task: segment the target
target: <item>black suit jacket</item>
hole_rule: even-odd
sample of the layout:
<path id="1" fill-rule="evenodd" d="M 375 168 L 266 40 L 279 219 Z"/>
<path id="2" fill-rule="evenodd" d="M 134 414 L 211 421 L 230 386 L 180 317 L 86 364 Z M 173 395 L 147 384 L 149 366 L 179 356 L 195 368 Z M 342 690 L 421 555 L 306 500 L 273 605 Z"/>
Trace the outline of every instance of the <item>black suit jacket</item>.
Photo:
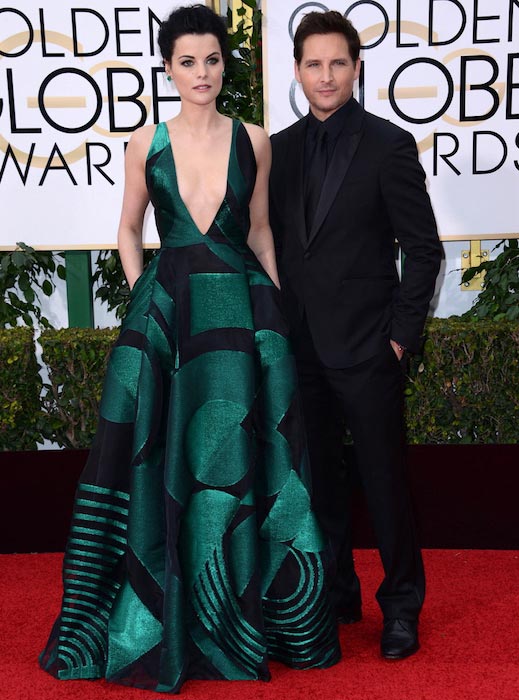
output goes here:
<path id="1" fill-rule="evenodd" d="M 276 248 L 284 307 L 292 328 L 296 329 L 305 313 L 317 353 L 326 366 L 336 368 L 352 366 L 373 356 L 392 338 L 412 351 L 417 351 L 441 259 L 441 246 L 414 139 L 408 132 L 367 112 L 355 100 L 336 145 L 328 170 L 311 231 L 306 232 L 303 187 L 304 146 L 307 117 L 272 137 L 273 159 L 270 184 L 270 215 Z M 394 248 L 395 238 L 405 254 L 404 273 L 400 283 L 395 263 Z"/>

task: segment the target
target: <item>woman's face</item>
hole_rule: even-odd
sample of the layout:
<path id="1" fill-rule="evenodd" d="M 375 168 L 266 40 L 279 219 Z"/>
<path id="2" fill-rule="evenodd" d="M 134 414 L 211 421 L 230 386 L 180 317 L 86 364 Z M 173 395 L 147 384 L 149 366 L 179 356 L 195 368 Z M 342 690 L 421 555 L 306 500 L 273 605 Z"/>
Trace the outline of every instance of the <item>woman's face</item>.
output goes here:
<path id="1" fill-rule="evenodd" d="M 165 62 L 166 71 L 171 77 L 175 84 L 182 101 L 190 102 L 201 105 L 207 104 L 215 100 L 221 90 L 224 64 L 219 41 L 213 34 L 186 34 L 176 39 L 170 61 Z"/>

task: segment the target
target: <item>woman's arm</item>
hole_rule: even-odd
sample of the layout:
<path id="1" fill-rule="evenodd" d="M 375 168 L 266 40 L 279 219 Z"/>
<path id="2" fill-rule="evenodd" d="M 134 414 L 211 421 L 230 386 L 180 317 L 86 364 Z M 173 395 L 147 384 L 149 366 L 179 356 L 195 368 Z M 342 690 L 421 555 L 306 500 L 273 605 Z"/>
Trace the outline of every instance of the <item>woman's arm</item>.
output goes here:
<path id="1" fill-rule="evenodd" d="M 280 286 L 275 257 L 274 243 L 269 221 L 268 194 L 268 183 L 271 161 L 271 148 L 269 139 L 265 131 L 260 126 L 245 124 L 246 128 L 252 144 L 255 155 L 257 167 L 256 183 L 249 206 L 251 223 L 247 243 L 258 259 L 260 263 L 275 285 L 279 288 Z"/>
<path id="2" fill-rule="evenodd" d="M 143 266 L 142 245 L 142 230 L 145 211 L 149 201 L 149 197 L 145 180 L 145 166 L 147 154 L 153 137 L 154 125 L 141 128 L 134 132 L 127 146 L 125 157 L 125 184 L 122 208 L 118 232 L 118 247 L 125 276 L 131 289 L 137 279 L 141 274 Z"/>

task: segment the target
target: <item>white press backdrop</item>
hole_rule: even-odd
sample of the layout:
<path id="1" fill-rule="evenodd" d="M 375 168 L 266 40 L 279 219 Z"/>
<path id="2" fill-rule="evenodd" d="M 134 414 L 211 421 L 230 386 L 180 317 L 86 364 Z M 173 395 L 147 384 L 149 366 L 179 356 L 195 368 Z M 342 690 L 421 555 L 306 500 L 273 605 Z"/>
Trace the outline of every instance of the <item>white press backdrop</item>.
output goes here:
<path id="1" fill-rule="evenodd" d="M 476 292 L 459 292 L 461 251 L 468 244 L 448 239 L 480 237 L 484 248 L 492 249 L 492 238 L 517 234 L 519 227 L 519 0 L 380 0 L 301 2 L 290 0 L 263 0 L 267 127 L 272 134 L 292 122 L 308 109 L 301 91 L 293 82 L 292 35 L 303 14 L 314 9 L 335 9 L 348 14 L 361 33 L 364 64 L 361 97 L 368 109 L 411 130 L 417 139 L 446 253 L 433 305 L 435 316 L 460 313 L 471 305 Z M 161 74 L 161 61 L 154 43 L 158 21 L 182 0 L 150 0 L 146 5 L 136 0 L 91 0 L 89 4 L 69 1 L 40 3 L 35 0 L 18 0 L 8 6 L 0 5 L 0 250 L 13 247 L 19 239 L 40 248 L 61 249 L 74 248 L 93 249 L 114 246 L 122 196 L 124 144 L 132 127 L 141 120 L 144 104 L 148 112 L 147 123 L 174 115 L 178 109 L 174 91 Z M 65 292 L 58 281 L 62 304 L 53 296 L 53 308 L 48 312 L 54 324 L 66 324 Z M 151 216 L 147 218 L 145 241 L 151 245 L 157 240 Z M 115 321 L 97 306 L 95 322 L 101 326 Z M 461 89 L 465 89 L 465 115 L 461 115 Z"/>
<path id="2" fill-rule="evenodd" d="M 0 190 L 2 216 L 0 246 L 9 247 L 21 240 L 36 247 L 51 249 L 114 247 L 124 183 L 124 147 L 135 125 L 170 118 L 178 109 L 178 96 L 166 81 L 155 39 L 159 23 L 174 7 L 183 4 L 178 0 L 150 0 L 149 4 L 134 0 L 91 0 L 87 3 L 69 1 L 39 3 L 35 0 L 17 0 L 14 6 L 0 6 Z M 156 241 L 156 232 L 149 216 L 144 233 L 146 243 Z"/>
<path id="3" fill-rule="evenodd" d="M 272 134 L 289 125 L 309 109 L 301 89 L 293 78 L 292 36 L 301 18 L 311 10 L 335 9 L 349 17 L 361 35 L 363 68 L 356 95 L 368 110 L 392 121 L 413 133 L 418 144 L 442 240 L 519 235 L 519 0 L 382 0 L 300 2 L 296 0 L 267 0 L 263 2 L 266 55 L 268 129 Z"/>

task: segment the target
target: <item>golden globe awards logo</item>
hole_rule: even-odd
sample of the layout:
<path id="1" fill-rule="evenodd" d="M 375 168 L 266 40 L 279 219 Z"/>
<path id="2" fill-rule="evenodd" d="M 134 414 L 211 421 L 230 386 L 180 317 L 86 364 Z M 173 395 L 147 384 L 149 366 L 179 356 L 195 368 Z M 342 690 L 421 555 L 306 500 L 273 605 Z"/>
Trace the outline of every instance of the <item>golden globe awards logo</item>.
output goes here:
<path id="1" fill-rule="evenodd" d="M 48 9 L 38 8 L 32 3 L 17 3 L 17 7 L 0 7 L 0 183 L 8 174 L 20 184 L 44 186 L 53 178 L 59 178 L 60 185 L 89 186 L 102 183 L 111 185 L 122 176 L 121 160 L 128 134 L 146 122 L 150 115 L 153 122 L 160 121 L 162 104 L 179 100 L 165 84 L 161 58 L 157 53 L 155 39 L 162 17 L 148 7 L 104 6 L 104 10 L 81 7 L 64 7 L 60 2 Z M 113 159 L 115 148 L 119 157 Z"/>
<path id="2" fill-rule="evenodd" d="M 345 4 L 344 16 L 351 20 L 359 32 L 362 44 L 362 67 L 359 83 L 359 101 L 373 111 L 381 113 L 373 103 L 389 102 L 389 118 L 412 126 L 421 153 L 432 149 L 432 175 L 436 176 L 447 170 L 456 174 L 489 175 L 510 164 L 518 171 L 519 128 L 519 62 L 519 0 L 503 0 L 499 3 L 453 0 L 399 0 L 382 3 L 375 0 L 360 0 Z M 291 40 L 302 17 L 309 12 L 338 9 L 319 2 L 305 2 L 295 8 L 288 22 L 287 32 Z M 297 83 L 292 81 L 288 99 L 295 115 L 301 118 L 307 107 Z M 386 82 L 375 84 L 371 72 L 386 75 Z M 410 20 L 418 15 L 421 20 Z M 411 54 L 410 58 L 399 58 Z"/>

